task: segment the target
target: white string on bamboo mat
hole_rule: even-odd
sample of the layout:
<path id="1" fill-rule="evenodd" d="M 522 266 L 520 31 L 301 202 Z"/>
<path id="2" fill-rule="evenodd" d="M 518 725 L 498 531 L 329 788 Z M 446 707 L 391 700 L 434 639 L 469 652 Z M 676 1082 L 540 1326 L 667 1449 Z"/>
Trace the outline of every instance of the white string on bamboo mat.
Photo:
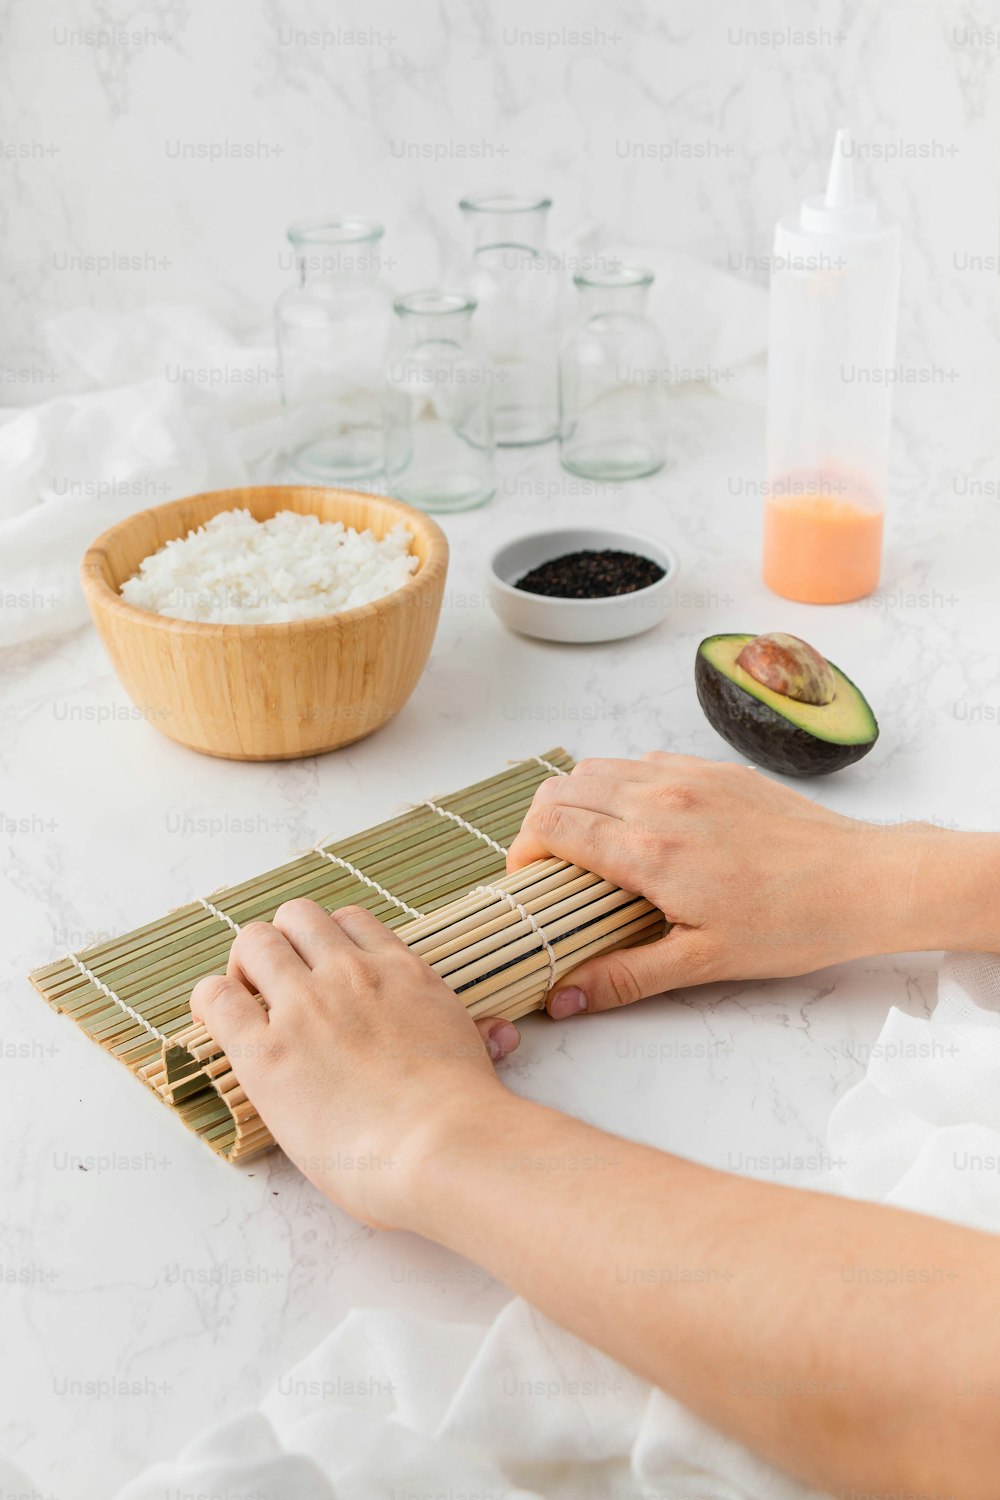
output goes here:
<path id="1" fill-rule="evenodd" d="M 501 856 L 506 857 L 508 850 L 488 835 L 454 812 L 442 807 L 431 800 L 425 799 L 420 805 L 430 809 L 443 818 L 451 820 L 463 829 L 485 843 Z"/>
<path id="2" fill-rule="evenodd" d="M 569 774 L 567 771 L 541 756 L 535 756 L 529 758 L 557 775 L 564 776 Z"/>
<path id="3" fill-rule="evenodd" d="M 552 990 L 556 980 L 556 956 L 552 945 L 534 915 L 509 892 L 497 886 L 484 885 L 476 888 L 473 894 L 491 894 L 508 905 L 515 913 L 519 914 L 526 923 L 538 937 L 547 957 L 549 966 L 549 976 L 547 990 Z"/>
<path id="4" fill-rule="evenodd" d="M 197 897 L 196 900 L 204 909 L 227 925 L 235 935 L 239 935 L 242 927 L 220 909 L 205 898 Z"/>
<path id="5" fill-rule="evenodd" d="M 378 882 L 366 875 L 349 861 L 316 845 L 309 850 L 345 870 L 391 903 L 415 919 L 425 915 L 394 895 Z"/>
<path id="6" fill-rule="evenodd" d="M 161 1042 L 166 1042 L 168 1038 L 143 1016 L 124 1001 L 96 974 L 73 953 L 67 955 L 68 961 L 108 999 L 155 1039 Z"/>

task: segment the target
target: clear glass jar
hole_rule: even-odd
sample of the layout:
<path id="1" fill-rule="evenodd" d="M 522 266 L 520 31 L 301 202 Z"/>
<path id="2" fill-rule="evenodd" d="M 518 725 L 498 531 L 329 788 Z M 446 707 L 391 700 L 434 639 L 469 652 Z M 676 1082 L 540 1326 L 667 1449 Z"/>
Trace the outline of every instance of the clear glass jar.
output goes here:
<path id="1" fill-rule="evenodd" d="M 552 200 L 504 195 L 462 199 L 460 206 L 469 227 L 471 258 L 469 268 L 470 290 L 479 307 L 477 325 L 496 377 L 495 400 L 496 439 L 499 446 L 525 446 L 554 440 L 558 429 L 557 373 L 559 284 L 546 248 L 546 221 Z"/>
<path id="2" fill-rule="evenodd" d="M 570 472 L 594 480 L 617 481 L 648 476 L 662 468 L 666 458 L 667 376 L 662 340 L 656 327 L 646 315 L 645 306 L 654 273 L 642 267 L 622 265 L 612 269 L 587 271 L 573 277 L 580 294 L 579 318 L 562 345 L 559 364 L 559 432 L 561 465 Z"/>
<path id="3" fill-rule="evenodd" d="M 425 511 L 456 512 L 480 506 L 495 492 L 492 370 L 488 358 L 472 343 L 469 324 L 477 304 L 463 292 L 431 290 L 408 293 L 393 304 L 399 321 L 386 372 L 384 395 L 385 471 L 387 490 L 394 496 Z"/>
<path id="4" fill-rule="evenodd" d="M 309 477 L 332 481 L 372 479 L 382 470 L 381 387 L 386 348 L 392 324 L 390 292 L 380 282 L 378 246 L 384 232 L 382 225 L 363 219 L 348 217 L 294 224 L 288 229 L 300 280 L 282 295 L 275 310 L 284 415 L 283 450 L 295 468 Z"/>

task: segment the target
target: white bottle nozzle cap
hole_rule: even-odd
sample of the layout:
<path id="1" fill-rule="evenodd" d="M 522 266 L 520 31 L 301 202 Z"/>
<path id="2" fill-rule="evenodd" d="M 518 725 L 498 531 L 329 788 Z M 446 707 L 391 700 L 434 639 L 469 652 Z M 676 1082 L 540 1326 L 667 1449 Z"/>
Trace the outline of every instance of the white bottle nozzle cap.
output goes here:
<path id="1" fill-rule="evenodd" d="M 804 231 L 829 235 L 872 232 L 878 227 L 877 209 L 873 200 L 855 198 L 853 166 L 854 149 L 849 128 L 839 128 L 836 133 L 824 197 L 809 197 L 802 202 L 801 225 Z"/>
<path id="2" fill-rule="evenodd" d="M 825 199 L 826 206 L 830 208 L 839 208 L 851 205 L 854 201 L 853 174 L 853 160 L 850 130 L 846 128 L 837 130 L 828 176 Z"/>

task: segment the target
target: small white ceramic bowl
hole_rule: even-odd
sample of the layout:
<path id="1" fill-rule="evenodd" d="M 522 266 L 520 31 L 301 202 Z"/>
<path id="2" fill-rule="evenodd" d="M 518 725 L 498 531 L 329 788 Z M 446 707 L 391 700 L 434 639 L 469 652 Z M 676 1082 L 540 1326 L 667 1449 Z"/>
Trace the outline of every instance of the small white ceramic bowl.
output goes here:
<path id="1" fill-rule="evenodd" d="M 676 556 L 665 546 L 649 536 L 602 528 L 570 527 L 521 535 L 503 545 L 492 557 L 488 581 L 489 600 L 496 614 L 509 629 L 535 638 L 568 643 L 593 643 L 625 638 L 647 631 L 660 623 L 668 610 L 677 570 Z M 582 550 L 617 550 L 649 558 L 665 569 L 663 578 L 651 585 L 627 594 L 591 599 L 564 599 L 535 594 L 515 587 L 516 582 L 535 567 L 559 557 Z"/>

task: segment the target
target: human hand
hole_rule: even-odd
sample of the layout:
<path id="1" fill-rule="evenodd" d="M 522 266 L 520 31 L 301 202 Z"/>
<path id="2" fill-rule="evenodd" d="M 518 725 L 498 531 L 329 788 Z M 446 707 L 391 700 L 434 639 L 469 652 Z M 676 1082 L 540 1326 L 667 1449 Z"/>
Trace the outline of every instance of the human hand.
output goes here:
<path id="1" fill-rule="evenodd" d="M 548 855 L 574 862 L 653 902 L 674 925 L 655 943 L 593 958 L 563 978 L 548 999 L 548 1010 L 555 1017 L 609 1009 L 664 990 L 716 980 L 801 974 L 840 960 L 910 947 L 912 860 L 919 854 L 914 833 L 925 825 L 898 825 L 890 830 L 839 815 L 748 767 L 653 751 L 639 760 L 583 760 L 569 776 L 548 778 L 539 788 L 507 859 L 509 872 Z"/>
<path id="2" fill-rule="evenodd" d="M 520 1038 L 512 1024 L 494 1019 L 475 1022 L 437 973 L 371 914 L 353 906 L 330 914 L 311 900 L 297 899 L 280 906 L 272 923 L 248 923 L 233 941 L 226 975 L 202 978 L 191 995 L 191 1010 L 225 1051 L 240 1082 L 280 1146 L 319 1189 L 358 1219 L 378 1225 L 405 1223 L 418 1155 L 456 1105 L 468 1121 L 481 1116 L 493 1090 L 503 1092 L 490 1064 L 515 1049 Z"/>

